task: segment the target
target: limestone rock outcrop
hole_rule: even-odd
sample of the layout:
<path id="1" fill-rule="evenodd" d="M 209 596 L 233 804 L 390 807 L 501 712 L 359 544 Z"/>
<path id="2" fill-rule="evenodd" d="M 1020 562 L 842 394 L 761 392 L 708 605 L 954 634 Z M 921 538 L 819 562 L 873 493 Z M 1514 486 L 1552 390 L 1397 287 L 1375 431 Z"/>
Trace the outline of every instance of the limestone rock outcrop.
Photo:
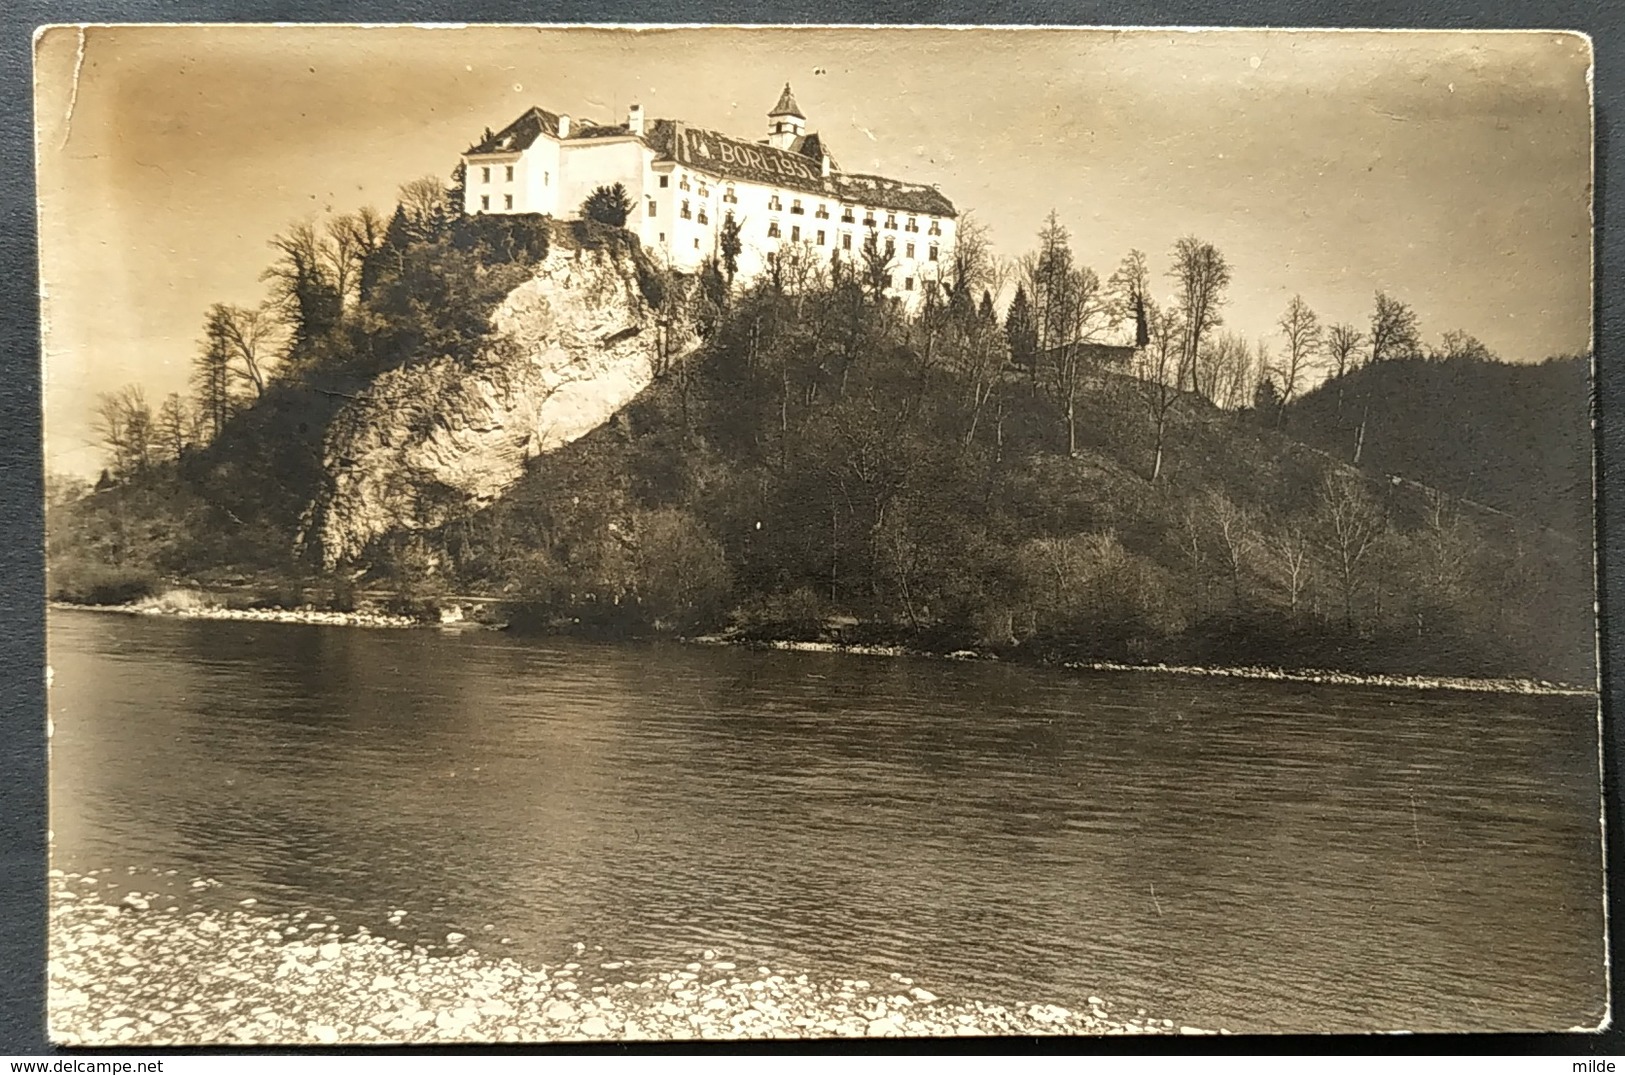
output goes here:
<path id="1" fill-rule="evenodd" d="M 324 486 L 306 511 L 300 544 L 328 568 L 355 561 L 373 540 L 394 530 L 432 528 L 497 499 L 521 477 L 529 460 L 570 443 L 601 425 L 653 382 L 665 333 L 666 361 L 676 360 L 696 345 L 687 326 L 660 326 L 639 280 L 647 275 L 636 251 L 627 244 L 571 245 L 556 239 L 532 278 L 508 294 L 491 316 L 497 337 L 481 362 L 472 367 L 447 358 L 412 364 L 384 373 L 334 417 L 323 443 Z"/>

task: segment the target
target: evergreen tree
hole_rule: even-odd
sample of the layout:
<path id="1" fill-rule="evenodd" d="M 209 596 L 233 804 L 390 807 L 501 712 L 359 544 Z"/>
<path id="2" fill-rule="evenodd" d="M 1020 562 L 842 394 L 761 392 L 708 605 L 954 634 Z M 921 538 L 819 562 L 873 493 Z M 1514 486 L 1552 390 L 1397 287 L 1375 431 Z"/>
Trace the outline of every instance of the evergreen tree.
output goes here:
<path id="1" fill-rule="evenodd" d="M 1005 331 L 1012 361 L 1026 368 L 1036 377 L 1037 351 L 1037 328 L 1025 287 L 1019 284 L 1005 318 Z"/>
<path id="2" fill-rule="evenodd" d="M 624 227 L 633 206 L 623 184 L 618 182 L 610 186 L 601 186 L 592 191 L 584 201 L 581 208 L 581 217 L 615 227 Z"/>

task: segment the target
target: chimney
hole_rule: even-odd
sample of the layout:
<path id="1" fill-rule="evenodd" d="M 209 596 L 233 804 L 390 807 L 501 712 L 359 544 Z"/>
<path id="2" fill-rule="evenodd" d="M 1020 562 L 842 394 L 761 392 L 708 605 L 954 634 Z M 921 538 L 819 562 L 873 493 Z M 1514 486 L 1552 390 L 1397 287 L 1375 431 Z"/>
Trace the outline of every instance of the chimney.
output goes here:
<path id="1" fill-rule="evenodd" d="M 569 137 L 571 126 L 571 118 L 567 115 L 560 115 L 558 119 L 558 136 L 561 140 Z"/>
<path id="2" fill-rule="evenodd" d="M 828 152 L 821 155 L 821 176 L 826 179 L 830 177 L 832 168 L 832 161 Z"/>
<path id="3" fill-rule="evenodd" d="M 629 108 L 627 123 L 627 127 L 631 134 L 641 137 L 644 133 L 644 117 L 640 104 L 632 104 Z"/>

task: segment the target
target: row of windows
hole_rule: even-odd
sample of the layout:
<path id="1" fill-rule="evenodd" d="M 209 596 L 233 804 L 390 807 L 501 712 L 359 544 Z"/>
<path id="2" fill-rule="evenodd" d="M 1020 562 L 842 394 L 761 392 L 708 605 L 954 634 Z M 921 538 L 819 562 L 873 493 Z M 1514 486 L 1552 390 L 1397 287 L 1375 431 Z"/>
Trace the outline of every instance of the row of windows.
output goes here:
<path id="1" fill-rule="evenodd" d="M 481 166 L 481 184 L 489 184 L 491 180 L 492 167 L 488 166 Z M 511 182 L 515 179 L 515 169 L 513 165 L 505 165 L 504 170 L 504 181 Z M 550 172 L 544 170 L 544 185 L 550 185 Z"/>
<path id="2" fill-rule="evenodd" d="M 490 195 L 480 195 L 480 200 L 481 210 L 490 210 Z M 504 204 L 504 208 L 510 210 L 514 209 L 514 197 L 511 195 L 503 195 Z"/>
<path id="3" fill-rule="evenodd" d="M 767 232 L 768 238 L 783 238 L 779 221 L 769 221 Z M 896 241 L 888 237 L 884 242 L 884 250 L 887 257 L 895 256 L 896 252 Z M 935 262 L 939 260 L 939 246 L 933 243 L 928 248 L 928 261 Z M 802 228 L 795 224 L 790 230 L 790 241 L 799 242 L 802 238 Z M 905 258 L 911 260 L 916 259 L 916 243 L 906 243 L 905 248 Z M 851 250 L 852 233 L 843 232 L 841 236 L 841 247 L 845 250 Z M 826 245 L 827 236 L 825 230 L 816 230 L 816 245 Z"/>
<path id="4" fill-rule="evenodd" d="M 734 185 L 727 183 L 722 197 L 723 203 L 734 204 L 738 202 Z M 866 227 L 878 227 L 877 218 L 873 209 L 866 208 L 862 224 Z M 768 206 L 770 211 L 784 211 L 783 201 L 778 194 L 770 195 Z M 853 207 L 842 206 L 841 223 L 856 224 Z M 806 211 L 801 199 L 792 199 L 788 212 L 794 215 L 804 215 Z M 901 230 L 913 233 L 920 231 L 917 217 L 910 215 Z M 826 203 L 819 203 L 813 215 L 817 219 L 829 219 L 830 214 Z M 899 228 L 897 214 L 886 213 L 884 228 L 895 230 Z M 940 223 L 936 218 L 930 218 L 928 235 L 941 236 Z M 698 181 L 698 196 L 709 197 L 709 189 L 703 181 Z M 670 176 L 662 175 L 657 178 L 659 187 L 668 189 Z M 691 188 L 687 176 L 683 176 L 679 183 L 679 189 L 688 192 Z"/>

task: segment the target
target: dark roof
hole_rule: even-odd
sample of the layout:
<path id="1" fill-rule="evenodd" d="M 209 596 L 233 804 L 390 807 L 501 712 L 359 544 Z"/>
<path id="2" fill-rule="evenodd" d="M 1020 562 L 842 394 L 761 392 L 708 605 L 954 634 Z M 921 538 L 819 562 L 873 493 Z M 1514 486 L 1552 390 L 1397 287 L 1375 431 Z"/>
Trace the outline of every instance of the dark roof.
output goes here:
<path id="1" fill-rule="evenodd" d="M 787 82 L 777 104 L 772 111 L 768 113 L 769 117 L 784 115 L 792 116 L 805 120 L 805 116 L 800 111 L 794 99 L 789 83 Z"/>
<path id="2" fill-rule="evenodd" d="M 801 155 L 813 160 L 820 160 L 828 151 L 822 142 L 819 133 L 814 133 L 797 136 L 790 145 L 790 151 Z"/>
<path id="3" fill-rule="evenodd" d="M 758 182 L 849 201 L 861 205 L 948 217 L 957 215 L 952 203 L 933 187 L 868 175 L 855 175 L 833 171 L 828 178 L 822 177 L 820 163 L 806 154 L 807 142 L 802 140 L 802 151 L 778 149 L 768 145 L 741 141 L 707 129 L 688 126 L 677 121 L 662 119 L 653 122 L 646 140 L 658 156 L 727 178 Z M 822 156 L 822 142 L 812 142 Z"/>
<path id="4" fill-rule="evenodd" d="M 847 173 L 838 173 L 833 176 L 842 199 L 859 204 L 946 217 L 957 216 L 953 204 L 932 185 L 911 183 L 879 176 Z"/>
<path id="5" fill-rule="evenodd" d="M 627 125 L 599 125 L 589 120 L 583 120 L 572 124 L 569 137 L 571 140 L 578 139 L 625 137 L 631 135 Z"/>
<path id="6" fill-rule="evenodd" d="M 647 128 L 643 139 L 659 159 L 671 160 L 723 177 L 780 186 L 873 207 L 947 217 L 957 216 L 952 203 L 932 186 L 900 181 L 879 176 L 842 173 L 832 164 L 832 174 L 826 178 L 821 175 L 821 160 L 828 150 L 817 133 L 798 137 L 787 151 L 667 119 L 655 119 Z M 506 127 L 468 150 L 469 155 L 515 153 L 528 149 L 542 132 L 558 138 L 559 115 L 533 107 Z M 627 126 L 602 126 L 584 119 L 572 123 L 569 140 L 630 136 Z"/>
<path id="7" fill-rule="evenodd" d="M 539 108 L 533 107 L 503 129 L 477 143 L 468 150 L 468 154 L 491 154 L 523 151 L 531 146 L 539 135 L 544 132 L 557 138 L 560 116 Z"/>

